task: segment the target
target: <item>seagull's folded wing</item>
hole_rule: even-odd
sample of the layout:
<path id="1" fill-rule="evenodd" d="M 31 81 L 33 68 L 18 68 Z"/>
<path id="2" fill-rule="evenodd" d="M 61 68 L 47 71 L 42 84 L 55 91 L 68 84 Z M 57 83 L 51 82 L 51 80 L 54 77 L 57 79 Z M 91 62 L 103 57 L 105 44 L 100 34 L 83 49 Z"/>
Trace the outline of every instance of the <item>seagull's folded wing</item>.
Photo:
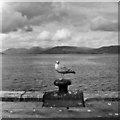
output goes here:
<path id="1" fill-rule="evenodd" d="M 64 72 L 69 70 L 67 67 L 63 66 L 59 66 L 58 70 L 59 68 L 59 71 L 63 71 Z"/>

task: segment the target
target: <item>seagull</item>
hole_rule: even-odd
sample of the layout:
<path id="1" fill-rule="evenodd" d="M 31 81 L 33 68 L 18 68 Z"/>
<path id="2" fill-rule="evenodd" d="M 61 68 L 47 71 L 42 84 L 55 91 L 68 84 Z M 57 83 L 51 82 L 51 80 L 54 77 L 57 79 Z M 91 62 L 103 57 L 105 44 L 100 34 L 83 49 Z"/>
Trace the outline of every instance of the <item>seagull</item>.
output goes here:
<path id="1" fill-rule="evenodd" d="M 64 74 L 71 74 L 69 73 L 75 74 L 76 72 L 71 69 L 64 66 L 60 65 L 60 62 L 58 61 L 56 61 L 55 66 L 55 70 L 59 73 L 61 73 L 61 77 L 62 77 L 61 79 L 63 79 L 63 77 Z"/>

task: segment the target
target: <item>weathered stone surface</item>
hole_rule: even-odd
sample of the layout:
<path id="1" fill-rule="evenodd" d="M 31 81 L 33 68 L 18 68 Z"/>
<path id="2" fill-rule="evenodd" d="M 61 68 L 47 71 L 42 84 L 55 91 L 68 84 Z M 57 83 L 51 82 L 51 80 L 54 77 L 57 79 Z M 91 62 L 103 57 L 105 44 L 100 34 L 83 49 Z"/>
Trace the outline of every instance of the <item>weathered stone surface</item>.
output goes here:
<path id="1" fill-rule="evenodd" d="M 101 101 L 96 101 L 92 102 L 87 102 L 86 107 L 71 107 L 68 109 L 67 109 L 64 107 L 42 107 L 42 102 L 2 102 L 2 118 L 57 118 L 55 117 L 60 118 L 91 118 L 96 117 L 94 118 L 107 117 L 112 117 L 116 118 L 120 117 L 120 115 L 118 109 L 118 101 L 112 102 L 114 101 L 109 102 Z"/>
<path id="2" fill-rule="evenodd" d="M 21 93 L 22 95 L 23 93 L 22 98 L 24 98 L 24 100 L 28 98 L 38 98 L 38 100 L 43 98 L 44 93 L 43 93 L 39 91 L 33 91 L 35 92 L 29 91 L 25 92 L 25 95 L 24 93 L 23 95 L 24 91 L 0 91 L 0 100 L 2 101 L 6 101 L 8 100 L 9 102 L 9 98 L 13 99 L 13 101 L 17 99 L 19 100 L 21 95 Z M 92 93 L 84 92 L 84 100 L 87 101 L 95 101 L 99 99 L 100 100 L 105 100 L 116 101 L 114 100 L 119 101 L 120 99 L 120 95 L 117 94 L 120 94 L 120 92 L 113 92 L 109 91 L 101 92 L 103 91 L 98 91 L 94 93 Z M 77 90 L 72 91 L 74 92 Z"/>
<path id="3" fill-rule="evenodd" d="M 83 93 L 82 91 L 68 91 L 68 85 L 71 85 L 71 80 L 67 79 L 63 79 L 61 80 L 56 80 L 54 81 L 54 85 L 58 86 L 59 90 L 58 88 L 58 91 L 45 92 L 45 94 L 43 96 L 43 106 L 48 107 L 68 107 L 66 108 L 73 107 L 81 107 L 79 106 L 83 107 L 85 106 L 84 102 L 84 98 Z"/>
<path id="4" fill-rule="evenodd" d="M 0 91 L 0 100 L 5 101 L 12 101 L 10 102 L 14 101 L 18 102 L 17 101 L 19 102 L 20 101 L 29 101 L 30 102 L 31 101 L 33 102 L 40 101 L 38 102 L 42 101 L 43 95 L 44 94 L 38 91 L 32 91 L 34 92 L 30 91 Z"/>
<path id="5" fill-rule="evenodd" d="M 71 107 L 68 109 L 67 109 L 64 107 L 42 107 L 42 105 L 43 103 L 39 101 L 40 102 L 21 102 L 23 101 L 13 102 L 3 101 L 0 103 L 2 106 L 2 118 L 53 118 L 57 117 L 62 118 L 81 118 L 106 117 L 112 117 L 116 118 L 120 117 L 118 106 L 119 103 L 120 105 L 120 100 L 118 94 L 118 92 L 113 92 L 109 91 L 103 92 L 99 91 L 95 93 L 84 93 L 85 105 L 87 106 L 83 107 Z M 19 98 L 19 96 L 25 91 L 1 91 L 0 94 L 0 98 L 8 98 L 10 97 L 15 98 L 15 96 Z M 38 91 L 34 92 L 27 92 L 22 96 L 25 98 L 33 97 L 37 98 L 37 97 L 42 99 L 43 93 L 41 93 Z"/>
<path id="6" fill-rule="evenodd" d="M 82 91 L 70 91 L 67 93 L 61 93 L 58 91 L 53 91 L 51 92 L 46 92 L 43 97 L 43 106 L 48 107 L 83 107 L 85 106 L 84 102 L 84 98 L 83 93 Z"/>
<path id="7" fill-rule="evenodd" d="M 85 92 L 84 95 L 84 100 L 87 101 L 94 101 L 98 100 L 111 101 L 120 101 L 120 94 L 119 96 L 120 92 L 118 91 L 119 92 L 115 91 L 116 92 L 108 91 L 103 91 L 105 92 L 101 91 L 96 91 L 98 92 L 90 93 Z"/>

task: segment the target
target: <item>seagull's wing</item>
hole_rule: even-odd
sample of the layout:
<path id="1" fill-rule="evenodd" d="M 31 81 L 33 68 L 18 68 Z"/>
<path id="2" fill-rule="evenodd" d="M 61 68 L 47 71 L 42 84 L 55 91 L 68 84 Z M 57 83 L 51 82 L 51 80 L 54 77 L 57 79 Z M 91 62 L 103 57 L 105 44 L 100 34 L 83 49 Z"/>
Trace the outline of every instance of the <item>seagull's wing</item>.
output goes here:
<path id="1" fill-rule="evenodd" d="M 68 72 L 72 71 L 72 70 L 64 66 L 59 66 L 58 71 L 61 72 Z"/>
<path id="2" fill-rule="evenodd" d="M 62 71 L 68 71 L 69 69 L 68 68 L 64 66 L 60 66 L 59 70 Z"/>
<path id="3" fill-rule="evenodd" d="M 72 69 L 65 67 L 67 66 L 58 65 L 56 69 L 57 72 L 60 73 L 66 74 L 69 73 L 74 73 L 75 75 L 75 71 L 72 70 Z"/>

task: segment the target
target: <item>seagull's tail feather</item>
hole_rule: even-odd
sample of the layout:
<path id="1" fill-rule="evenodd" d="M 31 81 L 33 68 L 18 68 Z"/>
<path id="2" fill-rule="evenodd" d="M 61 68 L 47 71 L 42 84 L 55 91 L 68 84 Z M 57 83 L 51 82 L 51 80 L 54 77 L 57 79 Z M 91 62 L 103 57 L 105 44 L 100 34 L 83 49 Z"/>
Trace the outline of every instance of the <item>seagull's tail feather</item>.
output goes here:
<path id="1" fill-rule="evenodd" d="M 73 71 L 70 73 L 77 74 L 75 73 L 77 72 Z"/>
<path id="2" fill-rule="evenodd" d="M 76 74 L 75 70 L 74 72 L 73 70 L 73 74 Z"/>
<path id="3" fill-rule="evenodd" d="M 69 70 L 68 72 L 71 73 L 76 74 L 76 72 L 70 69 Z"/>

